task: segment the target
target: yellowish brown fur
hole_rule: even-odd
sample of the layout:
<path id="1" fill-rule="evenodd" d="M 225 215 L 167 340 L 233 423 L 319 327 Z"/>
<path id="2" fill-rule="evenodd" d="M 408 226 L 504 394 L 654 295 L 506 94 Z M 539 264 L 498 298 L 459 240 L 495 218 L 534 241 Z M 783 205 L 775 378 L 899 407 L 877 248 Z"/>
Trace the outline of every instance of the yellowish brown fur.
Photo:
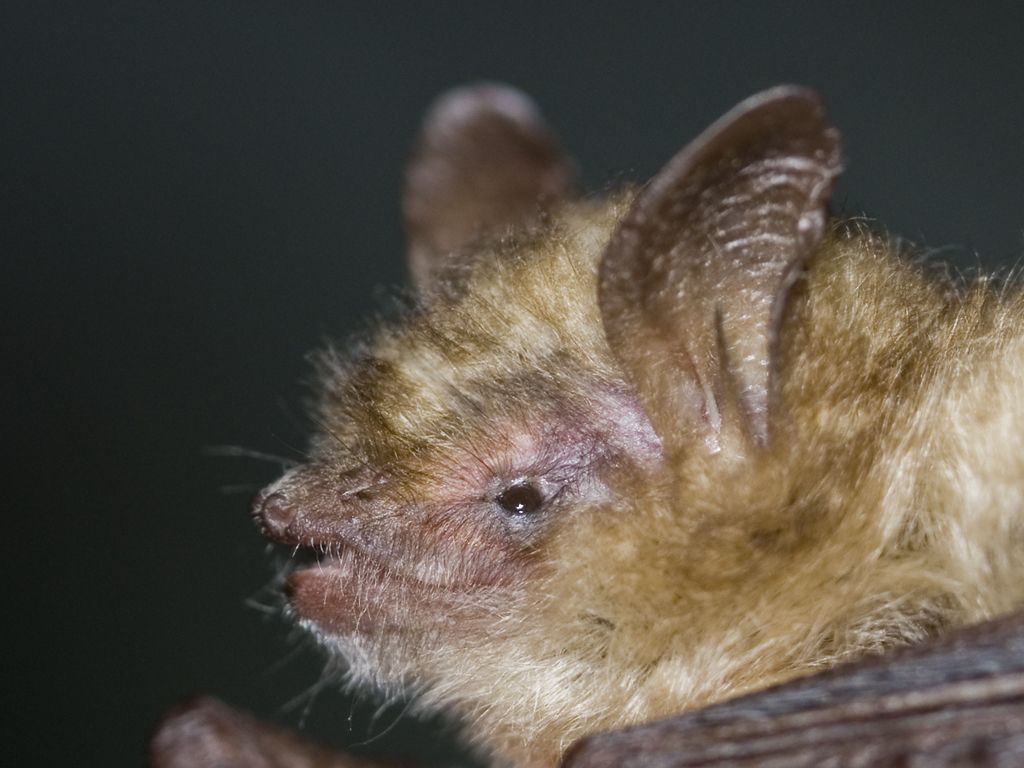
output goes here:
<path id="1" fill-rule="evenodd" d="M 467 593 L 465 600 L 483 612 L 438 637 L 410 633 L 399 643 L 361 639 L 353 675 L 382 682 L 412 681 L 424 706 L 450 707 L 466 720 L 469 738 L 504 760 L 521 765 L 551 765 L 568 745 L 584 734 L 666 715 L 926 637 L 950 625 L 977 621 L 1020 606 L 1024 590 L 1022 537 L 1024 358 L 1024 301 L 1018 291 L 984 279 L 965 286 L 928 276 L 884 239 L 856 225 L 836 226 L 814 256 L 782 326 L 771 442 L 748 457 L 681 449 L 650 470 L 622 463 L 602 475 L 610 492 L 602 503 L 575 509 L 530 546 L 538 575 L 519 584 Z M 501 415 L 522 420 L 538 398 L 579 391 L 581 381 L 624 387 L 623 375 L 606 344 L 597 302 L 597 271 L 604 246 L 632 193 L 606 201 L 567 204 L 540 234 L 503 239 L 470 259 L 460 291 L 379 334 L 369 347 L 370 370 L 328 358 L 321 416 L 330 432 L 357 441 L 378 458 L 408 469 L 406 494 L 430 495 L 465 454 L 467 429 L 485 444 Z M 500 381 L 504 405 L 484 419 L 478 411 Z M 326 456 L 341 449 L 329 438 L 319 445 Z M 352 655 L 353 642 L 325 637 Z"/>
<path id="2" fill-rule="evenodd" d="M 464 719 L 466 736 L 500 763 L 549 767 L 582 735 L 673 714 L 1012 610 L 1024 601 L 1024 333 L 1024 297 L 1006 280 L 955 281 L 931 274 L 862 225 L 826 223 L 827 195 L 841 167 L 839 138 L 813 92 L 792 85 L 771 89 L 742 102 L 676 155 L 646 187 L 595 200 L 573 200 L 570 167 L 528 99 L 505 87 L 486 84 L 451 91 L 430 113 L 410 168 L 404 200 L 417 306 L 352 351 L 320 355 L 319 426 L 309 460 L 261 492 L 256 504 L 257 523 L 274 542 L 318 552 L 318 563 L 287 576 L 288 603 L 294 616 L 348 662 L 352 680 L 414 693 L 419 707 L 449 709 Z"/>

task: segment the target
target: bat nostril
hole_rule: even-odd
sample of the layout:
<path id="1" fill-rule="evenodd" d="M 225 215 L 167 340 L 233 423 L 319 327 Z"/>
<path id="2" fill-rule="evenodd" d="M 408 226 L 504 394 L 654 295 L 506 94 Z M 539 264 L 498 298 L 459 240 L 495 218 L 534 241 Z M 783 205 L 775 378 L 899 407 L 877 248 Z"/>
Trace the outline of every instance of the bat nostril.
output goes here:
<path id="1" fill-rule="evenodd" d="M 267 537 L 278 540 L 287 540 L 287 530 L 294 521 L 297 513 L 297 507 L 289 501 L 284 493 L 274 492 L 266 495 L 261 493 L 256 499 L 253 512 L 263 532 Z"/>

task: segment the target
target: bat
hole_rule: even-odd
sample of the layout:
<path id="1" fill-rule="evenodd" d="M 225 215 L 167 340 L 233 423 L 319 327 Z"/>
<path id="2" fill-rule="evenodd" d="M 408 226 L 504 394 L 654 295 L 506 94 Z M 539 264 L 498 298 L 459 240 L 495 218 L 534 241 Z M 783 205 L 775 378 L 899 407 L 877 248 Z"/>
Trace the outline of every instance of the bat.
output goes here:
<path id="1" fill-rule="evenodd" d="M 354 348 L 321 351 L 310 458 L 259 493 L 252 512 L 262 534 L 298 556 L 285 587 L 290 615 L 347 664 L 352 682 L 412 693 L 421 710 L 446 709 L 461 717 L 467 739 L 499 765 L 553 766 L 579 738 L 687 712 L 665 727 L 691 734 L 705 707 L 1015 611 L 1024 596 L 1024 429 L 1024 297 L 1009 279 L 955 279 L 925 268 L 915 254 L 862 222 L 830 219 L 828 197 L 842 166 L 841 140 L 814 92 L 782 85 L 744 100 L 688 144 L 648 184 L 599 197 L 578 197 L 571 163 L 529 99 L 509 87 L 487 84 L 452 90 L 428 114 L 408 169 L 403 204 L 415 301 L 403 316 L 379 327 Z M 585 765 L 612 740 L 647 738 L 666 746 L 665 766 L 683 753 L 671 738 L 641 730 L 593 737 L 573 752 L 571 765 Z"/>

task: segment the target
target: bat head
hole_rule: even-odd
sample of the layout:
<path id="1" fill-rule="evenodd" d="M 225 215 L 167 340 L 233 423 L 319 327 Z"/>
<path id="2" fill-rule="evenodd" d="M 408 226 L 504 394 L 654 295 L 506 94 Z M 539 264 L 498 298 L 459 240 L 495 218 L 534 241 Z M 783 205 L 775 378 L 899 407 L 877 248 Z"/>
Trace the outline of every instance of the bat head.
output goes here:
<path id="1" fill-rule="evenodd" d="M 829 239 L 825 206 L 840 165 L 839 138 L 812 92 L 787 85 L 743 101 L 682 150 L 646 186 L 599 200 L 572 198 L 572 167 L 526 97 L 500 85 L 461 88 L 441 98 L 429 114 L 407 175 L 404 208 L 417 306 L 355 350 L 322 353 L 318 423 L 309 461 L 262 491 L 253 509 L 258 525 L 271 540 L 316 554 L 316 564 L 292 571 L 286 588 L 293 615 L 349 660 L 353 676 L 383 685 L 412 685 L 426 704 L 452 705 L 477 721 L 478 736 L 503 754 L 551 759 L 580 732 L 638 719 L 729 689 L 729 668 L 756 678 L 760 646 L 773 653 L 765 626 L 790 620 L 784 610 L 765 611 L 765 593 L 784 594 L 776 572 L 786 553 L 811 550 L 831 498 L 820 477 L 844 472 L 830 465 L 827 439 L 814 444 L 824 458 L 800 461 L 815 472 L 793 471 L 794 452 L 807 452 L 808 441 L 790 439 L 815 418 L 798 413 L 804 379 L 785 363 L 809 344 L 797 291 L 807 263 Z"/>

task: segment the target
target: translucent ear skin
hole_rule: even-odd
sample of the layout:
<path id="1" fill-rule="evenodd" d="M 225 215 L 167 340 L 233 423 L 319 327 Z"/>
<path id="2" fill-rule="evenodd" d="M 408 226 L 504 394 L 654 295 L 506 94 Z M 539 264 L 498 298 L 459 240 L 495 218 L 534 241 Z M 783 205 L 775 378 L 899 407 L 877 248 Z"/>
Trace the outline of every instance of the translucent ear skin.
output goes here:
<path id="1" fill-rule="evenodd" d="M 827 220 L 827 204 L 833 181 L 841 170 L 839 133 L 826 121 L 821 103 L 812 90 L 783 85 L 756 95 L 740 103 L 673 158 L 640 193 L 610 241 L 600 267 L 599 302 L 608 343 L 638 392 L 660 437 L 669 446 L 701 437 L 710 450 L 718 450 L 734 436 L 763 446 L 768 439 L 774 351 L 788 290 L 800 276 L 804 262 L 822 240 Z"/>
<path id="2" fill-rule="evenodd" d="M 498 236 L 514 228 L 527 227 L 541 216 L 544 209 L 568 196 L 574 187 L 574 169 L 531 100 L 514 88 L 498 84 L 485 83 L 457 88 L 440 97 L 426 115 L 417 147 L 407 169 L 402 205 L 409 246 L 409 267 L 416 289 L 426 290 L 448 256 L 483 236 Z"/>

